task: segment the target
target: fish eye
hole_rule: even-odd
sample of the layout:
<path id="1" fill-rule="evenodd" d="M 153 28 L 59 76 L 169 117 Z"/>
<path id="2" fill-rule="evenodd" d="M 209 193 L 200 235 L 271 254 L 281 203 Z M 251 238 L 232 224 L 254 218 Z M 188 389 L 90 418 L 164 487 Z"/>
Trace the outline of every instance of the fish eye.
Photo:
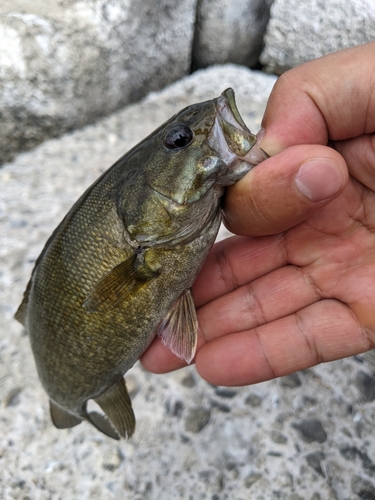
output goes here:
<path id="1" fill-rule="evenodd" d="M 189 126 L 185 124 L 177 124 L 169 130 L 166 136 L 164 141 L 167 148 L 171 150 L 176 149 L 180 149 L 185 147 L 190 144 L 193 138 L 193 133 Z"/>

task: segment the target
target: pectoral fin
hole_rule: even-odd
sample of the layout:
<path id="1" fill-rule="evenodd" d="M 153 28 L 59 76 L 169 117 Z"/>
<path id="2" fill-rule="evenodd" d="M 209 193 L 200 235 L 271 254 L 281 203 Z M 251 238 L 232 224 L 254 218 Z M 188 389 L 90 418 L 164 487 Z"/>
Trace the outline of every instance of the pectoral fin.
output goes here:
<path id="1" fill-rule="evenodd" d="M 75 426 L 82 422 L 82 419 L 68 412 L 61 408 L 57 405 L 50 399 L 50 411 L 51 419 L 53 423 L 56 428 L 61 429 L 70 428 Z"/>
<path id="2" fill-rule="evenodd" d="M 103 410 L 108 417 L 113 427 L 121 437 L 131 437 L 135 429 L 135 418 L 130 398 L 127 391 L 124 378 L 123 378 L 117 383 L 100 396 L 94 399 Z M 102 424 L 98 421 L 97 416 L 100 414 L 94 414 L 90 413 L 89 418 L 99 430 L 112 437 L 119 438 L 108 432 L 108 427 L 103 428 Z"/>
<path id="3" fill-rule="evenodd" d="M 151 279 L 158 274 L 150 269 L 144 261 L 142 252 L 137 252 L 115 267 L 97 282 L 85 300 L 83 305 L 90 313 L 103 310 L 108 310 L 122 303 L 129 294 L 135 292 L 138 288 L 143 286 Z"/>
<path id="4" fill-rule="evenodd" d="M 166 346 L 175 354 L 189 364 L 194 357 L 196 349 L 197 341 L 198 322 L 196 312 L 192 295 L 190 290 L 187 290 L 175 301 L 165 319 L 162 321 L 157 330 L 158 335 Z"/>

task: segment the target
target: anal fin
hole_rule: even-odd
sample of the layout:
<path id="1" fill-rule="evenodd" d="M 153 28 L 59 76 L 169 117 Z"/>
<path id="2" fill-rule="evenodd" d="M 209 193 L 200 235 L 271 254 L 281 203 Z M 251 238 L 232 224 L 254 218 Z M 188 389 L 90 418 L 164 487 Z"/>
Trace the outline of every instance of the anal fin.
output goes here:
<path id="1" fill-rule="evenodd" d="M 59 429 L 71 428 L 81 423 L 82 419 L 68 412 L 60 407 L 50 399 L 50 411 L 51 419 L 55 427 Z"/>
<path id="2" fill-rule="evenodd" d="M 185 360 L 189 364 L 195 356 L 197 341 L 198 322 L 194 303 L 190 289 L 184 292 L 173 304 L 165 319 L 160 324 L 157 330 L 158 337 L 161 337 L 163 343 L 176 355 L 180 358 Z"/>
<path id="3" fill-rule="evenodd" d="M 95 398 L 95 402 L 99 405 L 108 417 L 113 427 L 121 437 L 131 437 L 135 429 L 135 418 L 130 398 L 127 391 L 124 378 L 114 385 L 101 395 Z M 108 434 L 95 422 L 95 424 L 99 429 Z M 91 412 L 88 417 L 91 418 Z"/>

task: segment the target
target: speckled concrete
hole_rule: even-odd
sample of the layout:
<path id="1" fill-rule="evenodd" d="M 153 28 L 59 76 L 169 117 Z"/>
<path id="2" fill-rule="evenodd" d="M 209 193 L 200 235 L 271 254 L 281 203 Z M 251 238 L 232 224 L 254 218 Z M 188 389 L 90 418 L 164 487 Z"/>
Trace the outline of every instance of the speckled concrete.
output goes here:
<path id="1" fill-rule="evenodd" d="M 75 200 L 96 177 L 131 146 L 176 111 L 189 103 L 216 96 L 229 85 L 235 88 L 240 111 L 252 130 L 257 131 L 266 101 L 275 79 L 240 67 L 226 66 L 199 72 L 90 127 L 45 143 L 36 149 L 19 156 L 0 170 L 0 472 L 0 498 L 20 500 L 167 500 L 171 499 L 244 500 L 340 500 L 375 499 L 375 357 L 372 353 L 327 364 L 276 380 L 248 387 L 236 388 L 213 387 L 199 378 L 193 366 L 167 375 L 152 375 L 136 365 L 127 376 L 137 419 L 137 431 L 130 441 L 116 442 L 104 436 L 86 422 L 70 430 L 58 431 L 50 423 L 47 398 L 38 381 L 27 337 L 22 328 L 13 318 L 34 263 L 47 238 Z"/>

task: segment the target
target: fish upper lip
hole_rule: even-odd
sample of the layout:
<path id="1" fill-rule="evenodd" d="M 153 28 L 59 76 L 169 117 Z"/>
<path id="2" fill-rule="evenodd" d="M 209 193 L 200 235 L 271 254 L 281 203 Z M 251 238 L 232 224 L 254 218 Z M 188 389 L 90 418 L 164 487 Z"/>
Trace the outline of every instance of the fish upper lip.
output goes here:
<path id="1" fill-rule="evenodd" d="M 218 113 L 221 117 L 221 118 L 234 127 L 234 128 L 239 129 L 238 123 L 235 118 L 233 113 L 233 109 L 231 105 L 227 99 L 226 100 L 225 96 L 221 95 L 217 100 L 216 107 Z"/>
<path id="2" fill-rule="evenodd" d="M 244 132 L 248 134 L 253 135 L 242 118 L 238 110 L 235 100 L 235 96 L 234 92 L 232 88 L 228 88 L 222 92 L 221 96 L 218 97 L 216 103 L 216 108 L 218 113 L 224 120 L 235 128 Z"/>
<path id="3" fill-rule="evenodd" d="M 235 101 L 233 89 L 228 88 L 217 98 L 215 103 L 216 109 L 216 115 L 213 126 L 208 137 L 208 143 L 213 150 L 217 153 L 228 166 L 233 165 L 239 160 L 244 159 L 255 143 L 255 137 L 247 127 L 238 111 Z"/>
<path id="4" fill-rule="evenodd" d="M 239 131 L 244 134 L 254 137 L 244 121 L 238 110 L 235 100 L 235 95 L 232 88 L 228 88 L 216 99 L 216 109 L 220 118 Z M 227 157 L 233 161 L 235 156 L 236 157 L 243 160 L 253 166 L 270 157 L 265 151 L 258 146 L 257 141 L 256 140 L 244 156 L 238 155 L 230 150 L 229 144 L 227 144 L 228 153 Z M 217 118 L 215 121 L 215 127 Z M 220 147 L 222 153 L 222 146 L 221 148 Z"/>

